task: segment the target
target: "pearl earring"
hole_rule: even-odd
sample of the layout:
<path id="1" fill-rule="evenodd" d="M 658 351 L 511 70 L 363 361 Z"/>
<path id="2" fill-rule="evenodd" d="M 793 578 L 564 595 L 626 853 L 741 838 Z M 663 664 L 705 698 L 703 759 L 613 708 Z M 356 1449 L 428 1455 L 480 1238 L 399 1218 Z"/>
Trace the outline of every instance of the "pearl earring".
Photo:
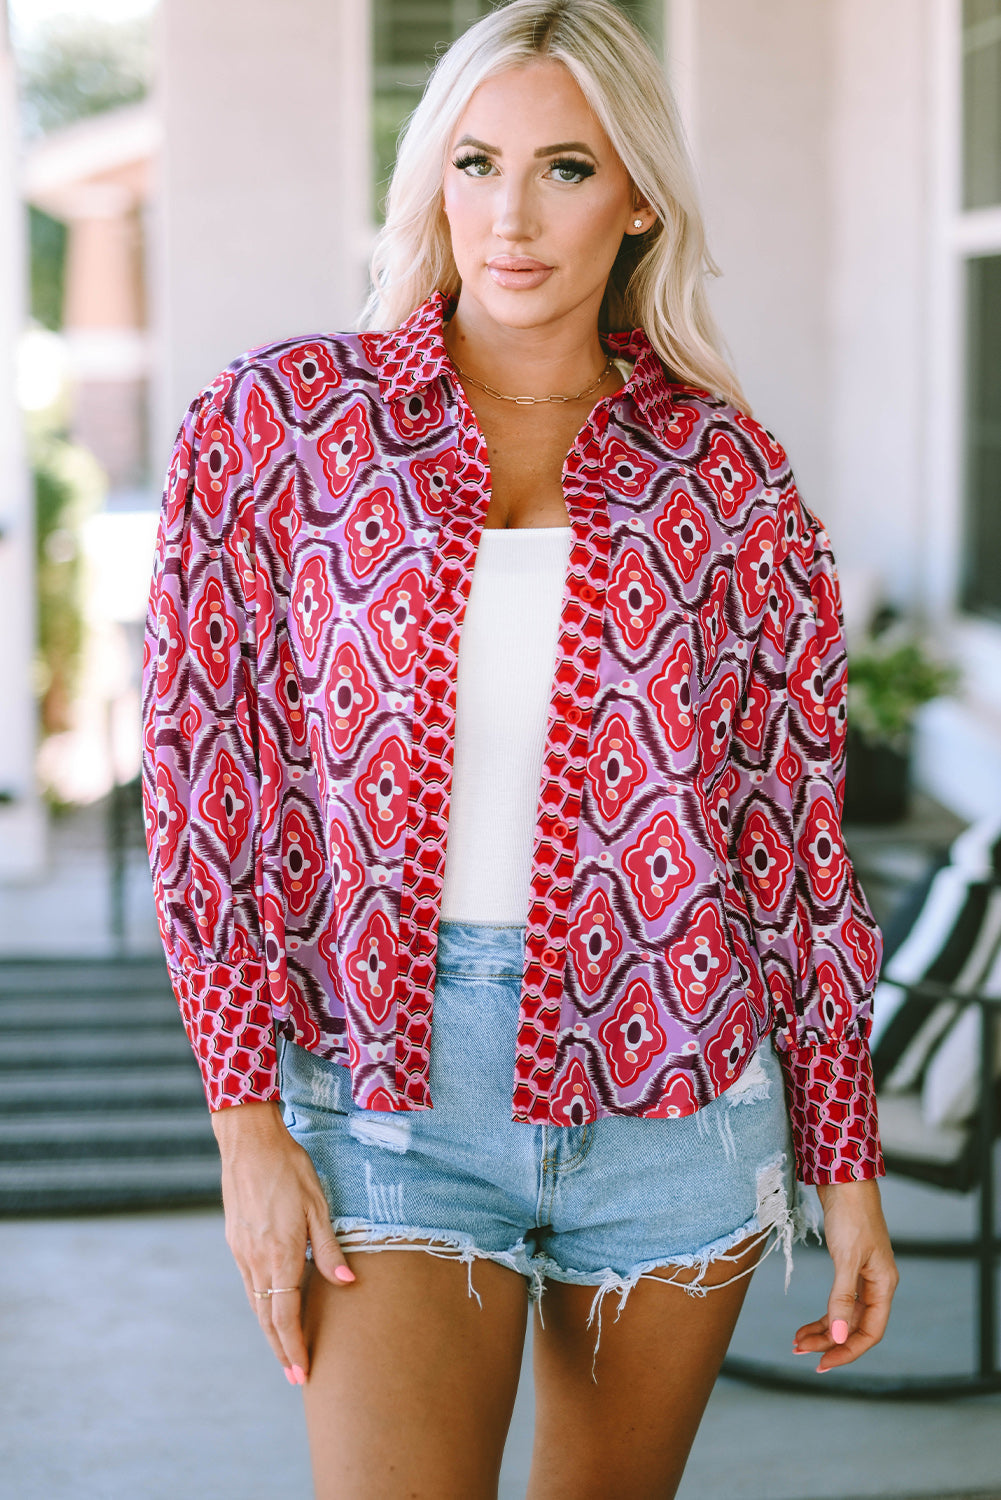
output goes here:
<path id="1" fill-rule="evenodd" d="M 643 228 L 643 220 L 640 218 L 635 218 L 633 221 L 633 227 L 637 229 Z"/>

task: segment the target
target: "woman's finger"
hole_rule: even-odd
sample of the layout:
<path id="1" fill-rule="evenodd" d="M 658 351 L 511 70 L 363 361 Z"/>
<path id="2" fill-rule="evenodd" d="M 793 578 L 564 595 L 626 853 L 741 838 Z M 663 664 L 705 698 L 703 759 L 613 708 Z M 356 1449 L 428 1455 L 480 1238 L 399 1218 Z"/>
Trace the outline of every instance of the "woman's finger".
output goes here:
<path id="1" fill-rule="evenodd" d="M 892 1300 L 896 1285 L 895 1266 L 875 1270 L 864 1269 L 860 1283 L 862 1290 L 857 1307 L 855 1324 L 845 1341 L 832 1337 L 831 1345 L 824 1353 L 818 1366 L 818 1372 L 851 1363 L 881 1340 L 888 1322 Z"/>
<path id="2" fill-rule="evenodd" d="M 325 1201 L 310 1202 L 307 1209 L 307 1224 L 314 1265 L 321 1276 L 336 1285 L 348 1285 L 356 1279 L 354 1272 L 349 1267 L 331 1224 Z"/>
<path id="3" fill-rule="evenodd" d="M 820 1352 L 834 1346 L 829 1333 L 827 1315 L 822 1318 L 801 1326 L 794 1335 L 793 1352 L 798 1354 Z"/>
<path id="4" fill-rule="evenodd" d="M 290 1383 L 303 1384 L 305 1379 L 305 1348 L 299 1320 L 300 1295 L 299 1286 L 300 1277 L 286 1266 L 284 1273 L 261 1270 L 255 1278 L 252 1300 L 257 1320 L 275 1355 L 285 1370 Z"/>
<path id="5" fill-rule="evenodd" d="M 830 1337 L 835 1345 L 845 1345 L 857 1322 L 857 1312 L 860 1289 L 860 1264 L 856 1259 L 834 1254 L 835 1273 L 827 1308 L 827 1326 Z"/>
<path id="6" fill-rule="evenodd" d="M 241 1277 L 249 1306 L 279 1361 L 288 1372 L 293 1362 L 286 1357 L 282 1342 L 273 1324 L 270 1307 L 271 1297 L 266 1294 L 268 1288 L 283 1283 L 272 1281 L 268 1273 L 263 1267 L 260 1257 L 245 1253 L 238 1239 L 227 1234 L 228 1242 Z M 292 1286 L 298 1283 L 297 1278 L 284 1284 Z"/>
<path id="7" fill-rule="evenodd" d="M 242 1235 L 235 1233 L 226 1235 L 242 1280 L 249 1305 L 276 1357 L 282 1365 L 290 1383 L 301 1384 L 305 1377 L 302 1364 L 286 1346 L 283 1330 L 276 1325 L 272 1304 L 277 1300 L 293 1300 L 298 1312 L 299 1290 L 305 1264 L 305 1240 L 301 1251 L 287 1253 L 279 1258 L 256 1247 L 246 1248 Z M 299 1344 L 294 1346 L 295 1354 L 300 1353 L 301 1331 Z M 288 1288 L 276 1298 L 275 1289 Z M 277 1261 L 279 1271 L 271 1271 Z"/>
<path id="8" fill-rule="evenodd" d="M 308 1356 L 301 1324 L 301 1293 L 298 1285 L 278 1279 L 271 1296 L 261 1301 L 267 1304 L 268 1336 L 286 1371 L 286 1377 L 292 1384 L 303 1385 L 308 1373 Z"/>

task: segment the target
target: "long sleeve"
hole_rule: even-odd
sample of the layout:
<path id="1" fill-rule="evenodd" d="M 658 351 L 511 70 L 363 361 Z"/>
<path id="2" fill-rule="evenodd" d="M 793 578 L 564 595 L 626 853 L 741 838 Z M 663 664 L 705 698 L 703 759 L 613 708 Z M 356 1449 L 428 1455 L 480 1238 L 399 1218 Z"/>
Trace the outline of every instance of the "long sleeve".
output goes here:
<path id="1" fill-rule="evenodd" d="M 223 413 L 228 381 L 222 377 L 193 401 L 177 434 L 165 486 L 147 622 L 143 698 L 144 720 L 143 785 L 147 835 L 158 918 L 174 991 L 203 1076 L 210 1109 L 277 1096 L 272 1012 L 262 954 L 262 925 L 257 894 L 260 786 L 257 749 L 253 557 L 253 463 L 237 431 Z"/>
<path id="2" fill-rule="evenodd" d="M 804 1183 L 827 1183 L 872 1178 L 883 1173 L 868 1038 L 882 940 L 845 851 L 841 829 L 845 749 L 846 656 L 837 574 L 826 533 L 803 508 L 793 487 L 780 500 L 774 564 L 760 636 L 745 695 L 736 713 L 732 761 L 736 784 L 730 803 L 730 858 L 749 909 L 771 999 L 776 1041 L 786 1080 L 798 1176 Z"/>

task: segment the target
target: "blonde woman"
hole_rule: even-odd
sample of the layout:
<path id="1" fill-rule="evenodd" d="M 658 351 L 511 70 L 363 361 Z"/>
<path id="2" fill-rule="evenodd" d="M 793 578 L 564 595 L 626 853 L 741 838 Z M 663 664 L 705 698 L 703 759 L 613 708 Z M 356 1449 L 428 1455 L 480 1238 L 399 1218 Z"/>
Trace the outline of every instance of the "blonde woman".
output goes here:
<path id="1" fill-rule="evenodd" d="M 401 144 L 364 332 L 291 339 L 241 356 L 192 402 L 168 474 L 151 612 L 146 735 L 150 841 L 163 934 L 177 995 L 202 1068 L 222 1157 L 227 1236 L 261 1325 L 290 1383 L 303 1386 L 318 1497 L 494 1496 L 532 1306 L 537 1420 L 530 1500 L 673 1495 L 757 1261 L 802 1232 L 796 1181 L 817 1184 L 835 1273 L 828 1305 L 794 1339 L 823 1372 L 855 1360 L 882 1336 L 897 1278 L 875 1181 L 882 1169 L 866 1034 L 881 942 L 840 840 L 845 678 L 836 576 L 825 531 L 800 501 L 781 446 L 751 418 L 706 309 L 707 252 L 681 136 L 659 69 L 641 37 L 607 0 L 515 0 L 474 25 L 440 61 Z"/>

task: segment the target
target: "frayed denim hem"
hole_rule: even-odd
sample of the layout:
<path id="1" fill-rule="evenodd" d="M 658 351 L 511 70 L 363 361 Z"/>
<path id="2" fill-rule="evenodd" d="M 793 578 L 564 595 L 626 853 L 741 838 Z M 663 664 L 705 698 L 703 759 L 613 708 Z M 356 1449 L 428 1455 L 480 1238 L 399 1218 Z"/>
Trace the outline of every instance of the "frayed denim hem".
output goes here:
<path id="1" fill-rule="evenodd" d="M 786 1185 L 786 1153 L 781 1154 L 758 1170 L 756 1213 L 744 1224 L 693 1253 L 642 1262 L 624 1275 L 609 1267 L 587 1272 L 562 1267 L 543 1252 L 530 1254 L 524 1236 L 507 1250 L 485 1250 L 467 1233 L 375 1222 L 361 1218 L 335 1217 L 331 1223 L 341 1248 L 349 1253 L 374 1252 L 392 1249 L 424 1252 L 466 1265 L 469 1291 L 482 1308 L 482 1299 L 473 1284 L 472 1271 L 475 1260 L 490 1260 L 523 1276 L 544 1328 L 543 1295 L 546 1280 L 596 1287 L 586 1325 L 598 1324 L 592 1362 L 592 1380 L 597 1380 L 595 1369 L 601 1334 L 601 1307 L 608 1293 L 618 1293 L 617 1321 L 634 1286 L 643 1278 L 683 1288 L 690 1296 L 703 1297 L 751 1273 L 779 1245 L 785 1257 L 785 1287 L 787 1291 L 793 1267 L 792 1246 L 812 1235 L 821 1240 L 815 1197 L 796 1181 L 791 1204 Z M 765 1242 L 765 1249 L 754 1263 L 720 1282 L 705 1283 L 710 1266 L 725 1263 L 735 1264 L 747 1251 Z"/>
<path id="2" fill-rule="evenodd" d="M 715 1240 L 697 1252 L 643 1262 L 624 1275 L 609 1268 L 584 1273 L 561 1267 L 544 1255 L 536 1258 L 544 1278 L 569 1284 L 597 1287 L 586 1325 L 598 1324 L 592 1364 L 592 1379 L 596 1381 L 595 1365 L 600 1342 L 602 1301 L 611 1292 L 620 1296 L 616 1315 L 618 1319 L 634 1286 L 643 1278 L 681 1287 L 692 1297 L 704 1297 L 753 1272 L 770 1253 L 781 1245 L 785 1259 L 785 1291 L 788 1287 L 793 1269 L 792 1246 L 813 1234 L 820 1239 L 815 1202 L 797 1182 L 790 1204 L 784 1180 L 787 1158 L 784 1153 L 758 1170 L 756 1213 L 740 1227 Z M 751 1265 L 719 1282 L 705 1283 L 710 1266 L 736 1262 L 752 1248 L 770 1240 L 763 1252 Z"/>
<path id="3" fill-rule="evenodd" d="M 422 1251 L 446 1259 L 457 1260 L 467 1267 L 469 1296 L 474 1296 L 482 1308 L 482 1300 L 473 1285 L 472 1274 L 473 1262 L 478 1259 L 491 1260 L 522 1275 L 528 1283 L 528 1296 L 537 1303 L 543 1291 L 542 1274 L 531 1261 L 524 1237 L 506 1251 L 492 1251 L 481 1248 L 469 1234 L 408 1226 L 377 1224 L 360 1218 L 333 1218 L 332 1226 L 342 1250 L 352 1253 L 382 1251 L 388 1249 Z"/>

